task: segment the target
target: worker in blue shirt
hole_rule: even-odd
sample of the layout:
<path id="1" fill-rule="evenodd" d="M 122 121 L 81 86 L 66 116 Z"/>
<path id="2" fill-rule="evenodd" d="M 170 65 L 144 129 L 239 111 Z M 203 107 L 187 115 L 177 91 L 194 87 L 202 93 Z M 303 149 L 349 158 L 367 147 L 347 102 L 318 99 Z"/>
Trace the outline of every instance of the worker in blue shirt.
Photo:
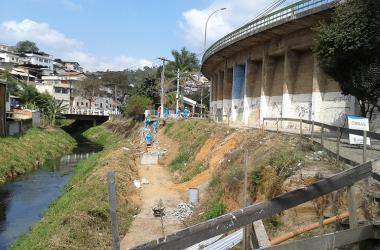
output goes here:
<path id="1" fill-rule="evenodd" d="M 187 107 L 185 107 L 184 110 L 184 118 L 187 119 L 189 114 L 189 111 Z"/>
<path id="2" fill-rule="evenodd" d="M 149 146 L 151 146 L 153 141 L 153 137 L 150 132 L 148 132 L 145 137 L 146 141 L 146 145 Z"/>
<path id="3" fill-rule="evenodd" d="M 158 130 L 158 125 L 159 125 L 158 121 L 154 121 L 153 124 L 154 133 L 157 134 Z"/>
<path id="4" fill-rule="evenodd" d="M 176 114 L 177 115 L 177 119 L 180 119 L 181 117 L 181 110 L 182 109 L 178 108 Z"/>

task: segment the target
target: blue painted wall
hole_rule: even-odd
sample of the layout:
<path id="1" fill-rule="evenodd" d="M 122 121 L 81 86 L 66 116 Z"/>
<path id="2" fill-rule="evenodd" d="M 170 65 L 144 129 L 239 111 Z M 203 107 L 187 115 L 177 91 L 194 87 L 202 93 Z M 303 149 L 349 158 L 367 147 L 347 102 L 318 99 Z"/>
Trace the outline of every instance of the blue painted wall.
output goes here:
<path id="1" fill-rule="evenodd" d="M 242 99 L 244 98 L 245 82 L 245 65 L 243 64 L 239 65 L 235 65 L 233 69 L 233 78 L 232 97 L 234 99 Z"/>

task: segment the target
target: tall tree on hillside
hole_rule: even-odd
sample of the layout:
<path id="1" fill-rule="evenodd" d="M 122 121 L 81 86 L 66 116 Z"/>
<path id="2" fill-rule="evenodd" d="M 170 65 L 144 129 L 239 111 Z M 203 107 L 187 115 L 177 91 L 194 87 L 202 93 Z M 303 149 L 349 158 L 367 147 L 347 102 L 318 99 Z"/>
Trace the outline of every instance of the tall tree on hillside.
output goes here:
<path id="1" fill-rule="evenodd" d="M 193 53 L 187 50 L 185 46 L 179 51 L 173 49 L 171 53 L 174 59 L 174 60 L 167 64 L 166 76 L 168 80 L 169 84 L 167 87 L 167 91 L 176 91 L 176 86 L 177 72 L 179 69 L 180 79 L 180 88 L 182 88 L 185 83 L 190 80 L 196 80 L 191 78 L 195 72 L 199 72 L 200 68 L 199 61 L 195 53 Z"/>
<path id="2" fill-rule="evenodd" d="M 25 41 L 19 41 L 16 45 L 16 51 L 20 53 L 27 52 L 39 52 L 39 48 L 37 47 L 36 43 L 28 40 L 23 40 Z"/>
<path id="3" fill-rule="evenodd" d="M 360 106 L 362 116 L 368 116 L 371 120 L 373 112 L 376 107 L 380 109 L 379 103 L 380 97 L 380 1 L 376 0 L 349 0 L 338 6 L 330 23 L 324 23 L 320 25 L 316 41 L 315 52 L 318 58 L 321 68 L 335 80 L 339 83 L 341 90 L 344 95 L 353 95 L 358 99 Z"/>

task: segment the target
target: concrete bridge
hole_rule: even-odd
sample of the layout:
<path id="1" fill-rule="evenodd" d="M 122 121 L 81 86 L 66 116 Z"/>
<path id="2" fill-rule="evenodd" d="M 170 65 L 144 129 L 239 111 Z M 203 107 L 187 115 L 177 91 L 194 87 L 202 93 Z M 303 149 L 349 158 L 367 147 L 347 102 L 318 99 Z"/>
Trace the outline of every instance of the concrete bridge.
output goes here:
<path id="1" fill-rule="evenodd" d="M 70 108 L 61 113 L 61 115 L 65 117 L 66 119 L 70 119 L 80 121 L 93 121 L 94 125 L 96 125 L 96 123 L 101 123 L 106 121 L 110 119 L 108 118 L 113 115 L 120 115 L 120 111 L 111 111 L 99 109 L 78 109 Z"/>
<path id="2" fill-rule="evenodd" d="M 211 96 L 211 114 L 216 121 L 227 122 L 238 125 L 261 126 L 264 117 L 273 118 L 299 118 L 342 126 L 344 122 L 346 114 L 359 115 L 358 103 L 354 97 L 341 95 L 339 84 L 333 80 L 320 69 L 316 58 L 313 54 L 312 49 L 316 34 L 314 28 L 321 21 L 330 17 L 335 7 L 341 1 L 335 0 L 306 0 L 291 5 L 251 22 L 227 35 L 216 42 L 205 52 L 202 62 L 202 72 L 212 83 Z M 380 124 L 380 118 L 376 123 Z"/>

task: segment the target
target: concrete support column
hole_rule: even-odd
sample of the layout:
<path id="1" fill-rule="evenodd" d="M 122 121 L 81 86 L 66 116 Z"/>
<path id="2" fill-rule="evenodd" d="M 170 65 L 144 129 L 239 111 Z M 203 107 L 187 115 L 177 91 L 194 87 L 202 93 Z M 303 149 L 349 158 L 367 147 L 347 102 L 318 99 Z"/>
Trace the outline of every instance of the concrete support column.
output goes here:
<path id="1" fill-rule="evenodd" d="M 325 85 L 326 79 L 324 74 L 322 70 L 319 66 L 316 56 L 314 56 L 314 61 L 313 78 L 312 99 L 312 108 L 311 119 L 316 121 L 323 122 L 320 115 L 321 113 L 321 109 L 323 102 L 322 96 L 323 86 Z"/>
<path id="2" fill-rule="evenodd" d="M 262 69 L 262 84 L 261 88 L 260 107 L 260 125 L 264 124 L 263 123 L 263 118 L 267 117 L 268 111 L 269 91 L 269 87 L 271 83 L 271 80 L 273 76 L 274 61 L 272 57 L 271 59 L 268 54 L 268 50 L 266 47 L 263 52 Z"/>
<path id="3" fill-rule="evenodd" d="M 233 73 L 233 69 L 227 67 L 227 62 L 226 60 L 224 69 L 224 73 L 223 98 L 223 113 L 225 121 L 226 122 L 228 123 L 231 115 L 232 107 L 232 89 Z"/>
<path id="4" fill-rule="evenodd" d="M 217 100 L 217 104 L 216 102 L 217 110 L 216 112 L 217 116 L 217 120 L 220 122 L 222 122 L 223 118 L 223 87 L 224 77 L 224 73 L 223 71 L 219 71 L 218 73 L 218 77 Z"/>
<path id="5" fill-rule="evenodd" d="M 292 51 L 291 50 L 287 48 L 285 51 L 284 60 L 284 77 L 283 90 L 282 111 L 281 113 L 283 118 L 290 118 L 291 110 L 292 99 L 291 96 L 294 92 L 294 86 L 296 78 L 297 68 L 298 65 L 297 56 L 296 52 Z"/>
<path id="6" fill-rule="evenodd" d="M 252 102 L 253 94 L 254 74 L 254 63 L 249 59 L 251 58 L 247 58 L 246 62 L 245 79 L 245 84 L 244 105 L 244 124 L 248 126 L 249 120 L 249 116 L 251 111 L 250 106 Z"/>

